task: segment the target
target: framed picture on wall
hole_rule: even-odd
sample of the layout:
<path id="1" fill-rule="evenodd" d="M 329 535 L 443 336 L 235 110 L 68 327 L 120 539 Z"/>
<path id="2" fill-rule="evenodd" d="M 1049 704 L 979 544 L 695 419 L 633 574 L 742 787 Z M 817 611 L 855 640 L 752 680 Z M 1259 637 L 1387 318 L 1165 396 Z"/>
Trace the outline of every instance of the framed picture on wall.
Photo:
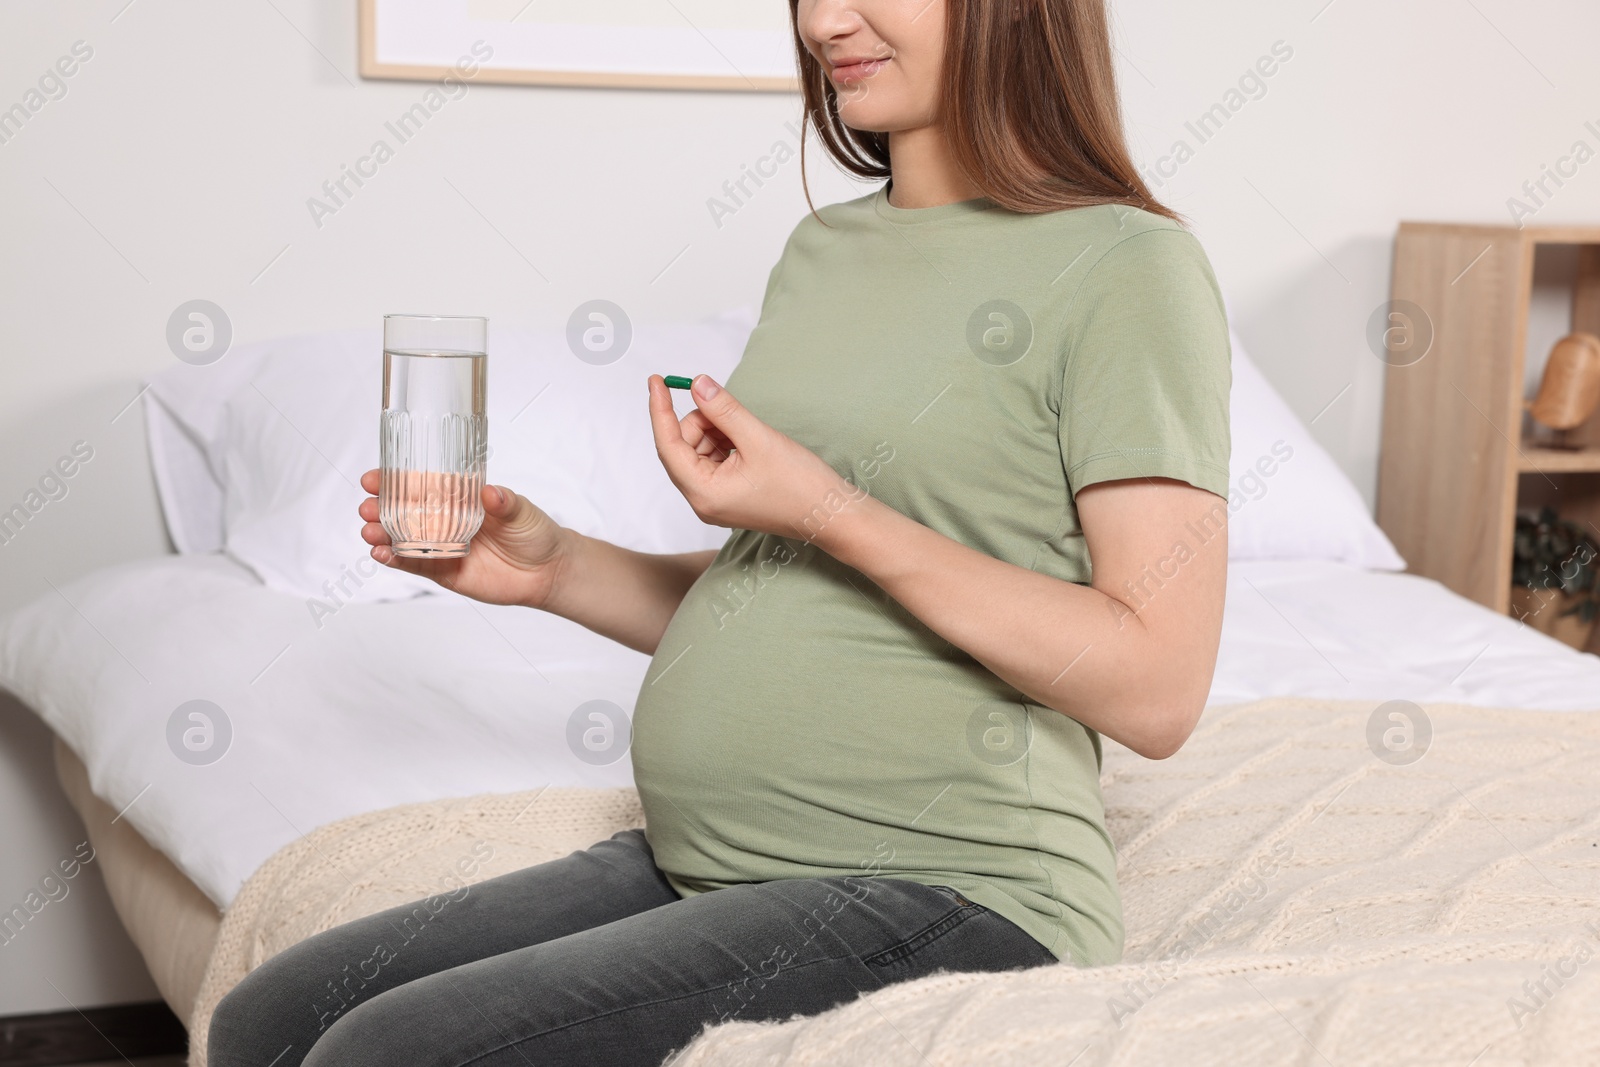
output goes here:
<path id="1" fill-rule="evenodd" d="M 363 77 L 377 79 L 440 80 L 465 56 L 479 64 L 473 82 L 513 84 L 755 91 L 796 91 L 794 49 L 787 4 L 772 0 L 360 0 L 360 70 Z"/>

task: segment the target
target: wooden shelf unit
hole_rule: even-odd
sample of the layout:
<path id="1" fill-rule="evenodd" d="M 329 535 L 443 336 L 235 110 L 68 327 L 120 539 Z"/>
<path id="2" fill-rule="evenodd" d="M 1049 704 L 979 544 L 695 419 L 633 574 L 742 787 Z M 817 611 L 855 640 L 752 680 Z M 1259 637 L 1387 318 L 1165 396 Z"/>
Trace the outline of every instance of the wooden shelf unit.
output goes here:
<path id="1" fill-rule="evenodd" d="M 1515 517 L 1518 510 L 1550 504 L 1565 518 L 1591 525 L 1600 541 L 1600 415 L 1572 434 L 1577 451 L 1552 449 L 1526 437 L 1525 397 L 1526 346 L 1536 253 L 1541 246 L 1579 246 L 1572 298 L 1572 330 L 1600 333 L 1600 227 L 1526 227 L 1407 222 L 1400 225 L 1395 252 L 1391 300 L 1411 302 L 1423 310 L 1432 326 L 1432 346 L 1423 358 L 1406 366 L 1393 359 L 1387 369 L 1377 520 L 1414 572 L 1439 581 L 1457 593 L 1500 612 L 1509 611 Z"/>

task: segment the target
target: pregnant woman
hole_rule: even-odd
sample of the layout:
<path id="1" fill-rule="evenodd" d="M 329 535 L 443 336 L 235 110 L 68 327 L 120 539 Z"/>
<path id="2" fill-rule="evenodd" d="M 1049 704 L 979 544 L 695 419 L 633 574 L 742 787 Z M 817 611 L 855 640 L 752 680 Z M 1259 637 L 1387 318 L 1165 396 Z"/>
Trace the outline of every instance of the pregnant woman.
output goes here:
<path id="1" fill-rule="evenodd" d="M 393 556 L 372 498 L 360 505 L 375 560 L 425 574 L 468 597 L 554 612 L 653 657 L 636 705 L 632 759 L 647 824 L 571 856 L 474 885 L 399 950 L 381 952 L 418 906 L 375 915 L 311 938 L 264 963 L 221 1003 L 209 1032 L 212 1067 L 500 1067 L 657 1064 L 711 1024 L 807 1015 L 931 973 L 1115 963 L 1124 941 L 1113 854 L 1098 786 L 1101 735 L 1157 760 L 1179 749 L 1200 718 L 1215 664 L 1225 595 L 1230 351 L 1222 301 L 1200 243 L 1143 186 L 1122 141 L 1104 0 L 791 0 L 808 116 L 840 165 L 887 183 L 873 194 L 805 216 L 771 272 L 755 334 L 726 386 L 700 375 L 681 420 L 661 377 L 649 377 L 649 413 L 664 470 L 703 520 L 733 531 L 720 552 L 640 555 L 559 527 L 526 498 L 491 485 L 483 493 L 487 518 L 466 559 L 417 563 Z"/>

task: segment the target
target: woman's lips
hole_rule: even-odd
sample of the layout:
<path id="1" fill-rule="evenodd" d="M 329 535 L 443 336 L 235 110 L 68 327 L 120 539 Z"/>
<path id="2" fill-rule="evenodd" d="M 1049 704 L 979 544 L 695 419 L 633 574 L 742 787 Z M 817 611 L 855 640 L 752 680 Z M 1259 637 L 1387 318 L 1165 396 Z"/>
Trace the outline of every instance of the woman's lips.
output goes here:
<path id="1" fill-rule="evenodd" d="M 832 71 L 833 80 L 838 84 L 846 86 L 856 84 L 873 76 L 881 70 L 890 60 L 886 57 L 847 62 L 833 66 Z"/>

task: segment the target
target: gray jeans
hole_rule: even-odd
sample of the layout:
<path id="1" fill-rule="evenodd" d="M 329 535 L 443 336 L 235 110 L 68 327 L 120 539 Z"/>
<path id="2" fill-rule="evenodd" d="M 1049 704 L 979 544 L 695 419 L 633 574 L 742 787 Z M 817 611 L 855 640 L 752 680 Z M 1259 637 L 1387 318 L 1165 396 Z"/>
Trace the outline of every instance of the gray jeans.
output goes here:
<path id="1" fill-rule="evenodd" d="M 536 1067 L 657 1064 L 712 1024 L 729 1020 L 758 1021 L 818 1013 L 884 986 L 942 971 L 1000 971 L 1054 963 L 1050 952 L 1008 920 L 952 890 L 884 877 L 837 877 L 744 884 L 681 899 L 656 867 L 643 831 L 630 830 L 570 856 L 352 922 L 297 944 L 252 971 L 217 1007 L 209 1034 L 210 1067 Z"/>

